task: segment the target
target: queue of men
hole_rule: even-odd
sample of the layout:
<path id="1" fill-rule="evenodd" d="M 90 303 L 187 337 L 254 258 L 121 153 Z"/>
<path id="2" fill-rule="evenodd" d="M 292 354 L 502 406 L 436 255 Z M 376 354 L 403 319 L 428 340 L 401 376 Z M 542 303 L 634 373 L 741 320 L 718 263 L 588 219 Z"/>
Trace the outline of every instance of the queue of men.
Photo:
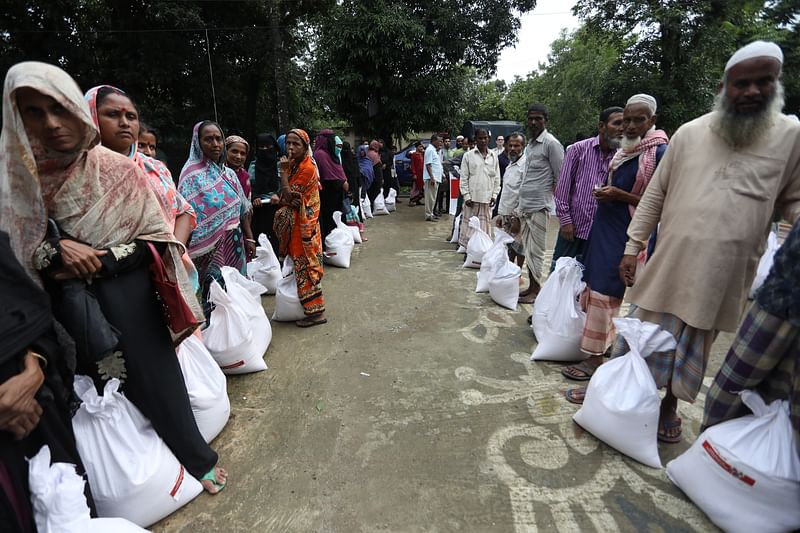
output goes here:
<path id="1" fill-rule="evenodd" d="M 796 264 L 786 262 L 798 250 L 800 207 L 800 123 L 783 114 L 782 51 L 773 43 L 757 41 L 737 51 L 728 61 L 712 111 L 681 126 L 671 138 L 657 127 L 658 104 L 654 96 L 635 94 L 622 107 L 608 107 L 599 114 L 598 136 L 571 145 L 565 154 L 559 142 L 547 131 L 548 109 L 538 103 L 528 108 L 528 141 L 522 133 L 508 135 L 503 152 L 509 161 L 499 201 L 495 196 L 500 188 L 497 158 L 485 148 L 488 138 L 482 130 L 476 137 L 476 148 L 465 155 L 461 183 L 464 206 L 459 244 L 466 246 L 471 230 L 463 222 L 476 215 L 491 236 L 485 213 L 498 200 L 497 225 L 516 236 L 508 255 L 514 261 L 524 256 L 531 284 L 520 293 L 520 303 L 533 303 L 540 288 L 548 217 L 555 211 L 560 227 L 552 262 L 563 256 L 575 257 L 585 266 L 584 279 L 588 287 L 580 299 L 587 316 L 580 348 L 586 359 L 561 371 L 567 379 L 587 382 L 607 357 L 618 357 L 629 351 L 625 341 L 617 337 L 612 319 L 618 315 L 625 297 L 631 304 L 630 316 L 659 325 L 677 340 L 677 349 L 651 355 L 646 360 L 657 386 L 666 391 L 661 407 L 657 439 L 668 444 L 682 441 L 682 422 L 677 413 L 677 401 L 695 402 L 701 389 L 712 345 L 720 331 L 736 331 L 747 305 L 747 297 L 771 222 L 781 218 L 795 225 L 779 256 L 786 258 L 771 273 L 769 302 L 761 291 L 708 397 L 706 426 L 744 413 L 738 394 L 744 385 L 760 391 L 767 401 L 781 397 L 790 401 L 795 436 L 800 450 L 800 298 Z M 585 386 L 566 390 L 566 401 L 582 404 Z M 755 331 L 779 337 L 780 343 L 753 337 Z"/>

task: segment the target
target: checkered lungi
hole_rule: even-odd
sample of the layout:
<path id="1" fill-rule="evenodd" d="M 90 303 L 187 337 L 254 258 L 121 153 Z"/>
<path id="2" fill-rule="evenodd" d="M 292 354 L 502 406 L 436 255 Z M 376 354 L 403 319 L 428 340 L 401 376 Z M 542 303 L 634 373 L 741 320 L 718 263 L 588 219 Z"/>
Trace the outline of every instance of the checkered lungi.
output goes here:
<path id="1" fill-rule="evenodd" d="M 689 402 L 694 402 L 700 390 L 708 361 L 711 347 L 719 331 L 714 330 L 703 330 L 690 326 L 672 314 L 648 311 L 633 305 L 628 316 L 659 325 L 662 329 L 671 333 L 677 342 L 677 349 L 665 352 L 655 352 L 645 359 L 658 388 L 670 387 L 674 397 Z M 611 357 L 617 357 L 626 354 L 629 350 L 627 343 L 619 334 L 614 345 Z"/>
<path id="2" fill-rule="evenodd" d="M 533 275 L 533 281 L 541 285 L 545 252 L 548 215 L 547 208 L 532 214 L 525 214 L 520 216 L 521 229 L 520 234 L 520 240 L 524 248 L 526 261 L 529 269 Z"/>
<path id="3" fill-rule="evenodd" d="M 480 228 L 493 239 L 492 209 L 488 203 L 473 203 L 472 207 L 468 207 L 465 202 L 464 206 L 463 204 L 461 223 L 459 231 L 459 245 L 466 248 L 473 229 L 469 227 L 469 219 L 473 216 L 478 217 L 480 224 Z"/>
<path id="4" fill-rule="evenodd" d="M 587 287 L 580 298 L 586 313 L 586 321 L 581 340 L 581 351 L 590 355 L 602 355 L 613 343 L 616 336 L 616 329 L 612 319 L 617 317 L 623 301 L 622 299 L 602 294 Z"/>
<path id="5" fill-rule="evenodd" d="M 751 413 L 743 404 L 738 393 L 743 390 L 756 390 L 768 404 L 777 399 L 787 400 L 790 405 L 790 414 L 797 446 L 800 452 L 800 327 L 793 325 L 788 321 L 766 312 L 755 301 L 744 319 L 721 368 L 717 374 L 706 398 L 703 428 Z"/>

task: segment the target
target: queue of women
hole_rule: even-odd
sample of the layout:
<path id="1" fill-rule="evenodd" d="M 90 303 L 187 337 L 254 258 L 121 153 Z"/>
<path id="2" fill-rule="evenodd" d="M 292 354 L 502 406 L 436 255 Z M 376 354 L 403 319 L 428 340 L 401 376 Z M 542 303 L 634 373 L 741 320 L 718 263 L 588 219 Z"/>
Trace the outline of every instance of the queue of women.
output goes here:
<path id="1" fill-rule="evenodd" d="M 246 263 L 256 255 L 256 236 L 265 234 L 278 256 L 291 258 L 304 317 L 295 323 L 302 328 L 327 323 L 321 286 L 324 237 L 335 229 L 332 213 L 342 210 L 348 223 L 363 230 L 364 219 L 359 200 L 380 190 L 379 167 L 367 146 L 357 154 L 329 130 L 321 131 L 313 144 L 303 129 L 293 129 L 278 139 L 265 133 L 257 136 L 254 159 L 249 172 L 244 167 L 251 147 L 239 136 L 225 137 L 220 124 L 207 120 L 194 125 L 189 155 L 176 184 L 166 166 L 155 158 L 156 133 L 141 124 L 134 99 L 123 90 L 103 84 L 84 93 L 67 73 L 52 65 L 29 61 L 9 68 L 3 90 L 3 122 L 0 146 L 0 280 L 5 307 L 0 317 L 0 521 L 8 531 L 37 531 L 28 491 L 27 460 L 46 444 L 53 463 L 70 463 L 86 478 L 84 465 L 76 444 L 71 418 L 80 404 L 72 390 L 75 374 L 90 376 L 99 395 L 110 380 L 119 378 L 124 395 L 144 416 L 181 465 L 210 494 L 223 490 L 229 478 L 216 453 L 199 432 L 176 353 L 176 346 L 208 325 L 213 309 L 208 297 L 213 283 L 224 285 L 222 271 L 229 266 L 246 276 Z M 89 510 L 96 512 L 89 484 L 84 491 Z"/>

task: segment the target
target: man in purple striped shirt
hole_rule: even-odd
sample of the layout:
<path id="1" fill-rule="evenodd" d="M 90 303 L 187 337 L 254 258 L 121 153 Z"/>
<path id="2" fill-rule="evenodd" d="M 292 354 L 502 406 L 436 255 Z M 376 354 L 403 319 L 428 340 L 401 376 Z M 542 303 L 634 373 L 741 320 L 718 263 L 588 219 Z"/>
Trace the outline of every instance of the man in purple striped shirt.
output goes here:
<path id="1" fill-rule="evenodd" d="M 609 107 L 600 114 L 598 136 L 574 143 L 568 148 L 561 168 L 554 197 L 556 206 L 556 212 L 560 222 L 560 229 L 551 264 L 551 273 L 558 258 L 565 256 L 581 259 L 591 227 L 597 204 L 592 192 L 595 188 L 606 184 L 610 161 L 620 144 L 623 133 L 623 107 Z"/>

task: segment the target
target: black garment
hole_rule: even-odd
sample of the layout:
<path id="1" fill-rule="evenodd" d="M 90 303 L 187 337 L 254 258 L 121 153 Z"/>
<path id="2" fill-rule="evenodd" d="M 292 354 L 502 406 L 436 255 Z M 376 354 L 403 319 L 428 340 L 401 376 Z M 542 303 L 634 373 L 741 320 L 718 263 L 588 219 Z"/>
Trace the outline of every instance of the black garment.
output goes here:
<path id="1" fill-rule="evenodd" d="M 77 450 L 71 423 L 71 411 L 77 404 L 72 388 L 75 367 L 74 346 L 69 338 L 53 319 L 47 294 L 34 283 L 14 256 L 6 233 L 0 231 L 0 292 L 3 296 L 3 305 L 0 309 L 0 384 L 20 373 L 28 348 L 46 357 L 48 363 L 44 369 L 44 383 L 35 396 L 43 410 L 38 424 L 28 436 L 16 441 L 11 433 L 0 430 L 0 522 L 3 532 L 29 532 L 34 530 L 28 484 L 28 465 L 25 459 L 34 456 L 45 443 L 51 449 L 51 462 L 64 462 L 76 465 L 77 471 L 86 480 L 85 471 Z M 87 481 L 85 491 L 89 508 L 95 517 L 94 504 Z"/>
<path id="2" fill-rule="evenodd" d="M 91 287 L 108 322 L 120 331 L 119 349 L 125 361 L 126 378 L 121 388 L 129 400 L 149 419 L 157 433 L 191 474 L 199 479 L 215 466 L 218 458 L 199 432 L 190 405 L 184 380 L 149 272 L 152 254 L 144 242 L 136 240 L 134 249 L 126 256 L 118 261 L 111 252 L 102 258 L 103 266 L 100 277 L 94 279 Z M 95 361 L 77 361 L 80 371 L 93 378 L 100 392 L 104 383 L 98 374 Z M 46 285 L 54 298 L 58 298 L 58 282 L 51 282 Z M 163 252 L 165 244 L 154 243 L 158 252 Z"/>
<path id="3" fill-rule="evenodd" d="M 333 214 L 336 210 L 342 212 L 344 195 L 342 187 L 343 182 L 336 180 L 321 180 L 322 188 L 320 192 L 320 211 L 319 220 L 323 249 L 325 249 L 325 239 L 328 235 L 336 226 L 333 219 Z"/>
<path id="4" fill-rule="evenodd" d="M 492 216 L 495 217 L 498 215 L 499 205 L 499 199 L 502 193 L 504 173 L 505 173 L 506 169 L 510 163 L 510 160 L 505 150 L 498 155 L 498 161 L 500 172 L 500 190 L 497 197 L 497 201 L 496 201 L 492 211 Z"/>
<path id="5" fill-rule="evenodd" d="M 380 155 L 383 179 L 383 193 L 385 197 L 388 197 L 389 190 L 393 187 L 399 195 L 399 184 L 397 178 L 392 176 L 392 167 L 394 163 L 394 159 L 391 152 L 385 148 L 380 150 Z"/>
<path id="6" fill-rule="evenodd" d="M 252 231 L 256 238 L 262 233 L 266 235 L 276 255 L 278 254 L 279 242 L 277 235 L 273 230 L 274 217 L 279 206 L 268 203 L 271 196 L 280 192 L 280 178 L 278 172 L 278 146 L 275 138 L 271 135 L 263 133 L 257 135 L 257 144 L 254 181 L 251 194 L 253 199 L 259 198 L 263 201 L 260 206 L 254 207 L 251 222 Z"/>
<path id="7" fill-rule="evenodd" d="M 374 208 L 374 201 L 378 194 L 382 193 L 383 183 L 383 175 L 380 162 L 373 167 L 375 179 L 367 191 L 367 195 L 370 201 L 372 207 Z"/>
<path id="8" fill-rule="evenodd" d="M 351 205 L 355 206 L 358 212 L 361 212 L 360 204 L 361 192 L 362 175 L 355 155 L 350 147 L 349 143 L 344 142 L 341 154 L 342 166 L 347 177 L 349 189 L 347 195 L 350 199 Z"/>

